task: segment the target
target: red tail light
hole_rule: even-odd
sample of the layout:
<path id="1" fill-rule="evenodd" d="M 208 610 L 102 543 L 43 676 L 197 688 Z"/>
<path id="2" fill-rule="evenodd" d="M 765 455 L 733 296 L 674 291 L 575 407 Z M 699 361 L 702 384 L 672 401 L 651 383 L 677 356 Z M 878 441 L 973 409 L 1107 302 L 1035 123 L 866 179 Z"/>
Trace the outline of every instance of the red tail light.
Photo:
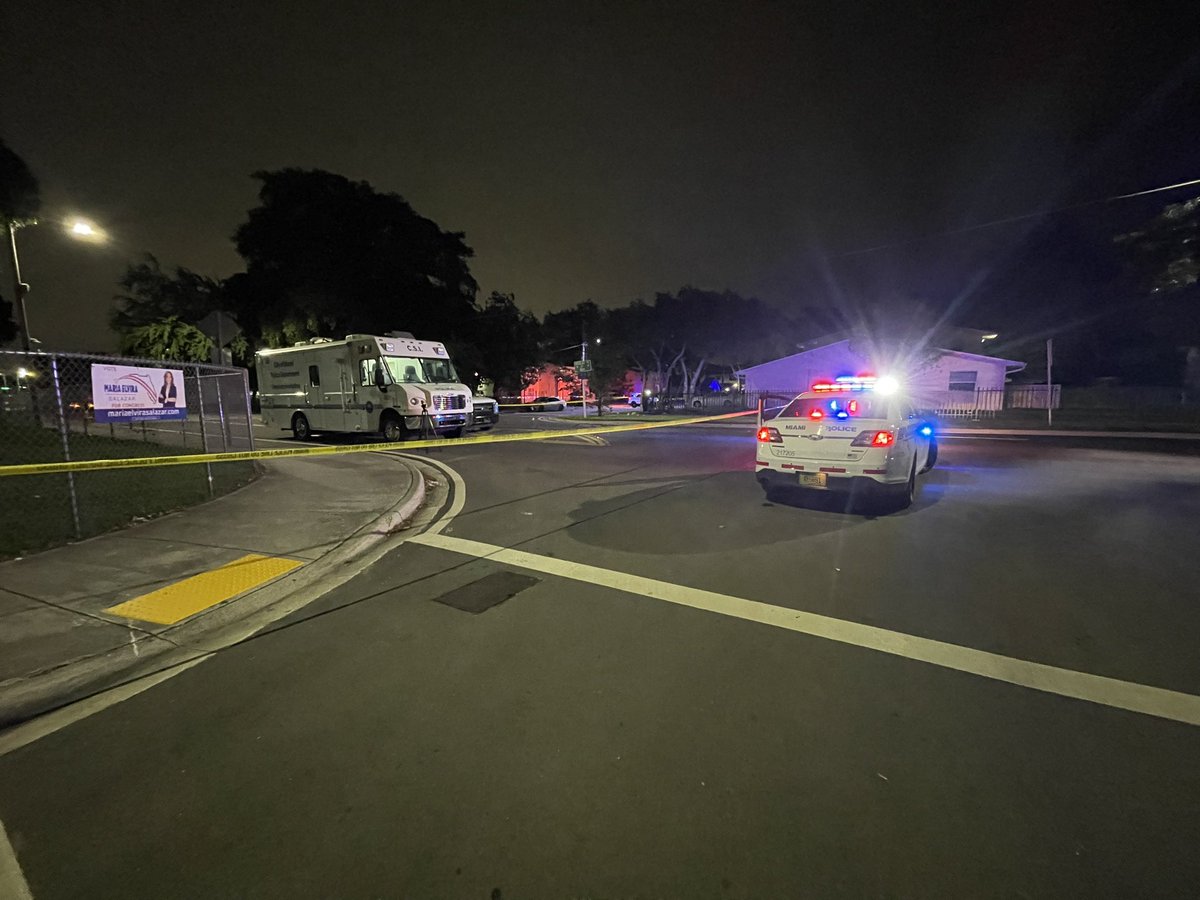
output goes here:
<path id="1" fill-rule="evenodd" d="M 770 427 L 763 427 L 758 430 L 757 439 L 759 442 L 782 443 L 782 437 L 777 429 Z"/>
<path id="2" fill-rule="evenodd" d="M 862 447 L 867 446 L 879 448 L 888 447 L 894 444 L 895 437 L 893 433 L 889 431 L 863 431 L 853 440 L 851 445 L 857 447 Z"/>

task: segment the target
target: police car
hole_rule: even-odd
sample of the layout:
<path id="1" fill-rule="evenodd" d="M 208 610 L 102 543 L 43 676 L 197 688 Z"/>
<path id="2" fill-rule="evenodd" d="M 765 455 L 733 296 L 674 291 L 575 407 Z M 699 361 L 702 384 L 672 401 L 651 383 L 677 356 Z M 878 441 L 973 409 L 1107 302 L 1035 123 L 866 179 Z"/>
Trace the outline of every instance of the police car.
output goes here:
<path id="1" fill-rule="evenodd" d="M 756 477 L 770 498 L 778 496 L 781 488 L 795 486 L 817 490 L 861 489 L 889 496 L 902 508 L 909 506 L 915 497 L 917 476 L 933 467 L 937 458 L 937 443 L 932 422 L 920 416 L 902 396 L 895 378 L 864 376 L 846 376 L 812 385 L 810 391 L 798 395 L 773 418 L 760 420 L 757 436 Z"/>

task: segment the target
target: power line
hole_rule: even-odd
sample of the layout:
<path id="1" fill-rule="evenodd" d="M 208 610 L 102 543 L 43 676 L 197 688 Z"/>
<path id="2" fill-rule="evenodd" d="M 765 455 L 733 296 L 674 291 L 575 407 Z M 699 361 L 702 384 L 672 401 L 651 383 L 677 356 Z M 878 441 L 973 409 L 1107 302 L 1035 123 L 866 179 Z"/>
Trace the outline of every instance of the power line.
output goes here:
<path id="1" fill-rule="evenodd" d="M 842 258 L 861 255 L 882 250 L 905 246 L 938 237 L 952 236 L 1002 225 L 1079 209 L 1197 185 L 1200 185 L 1200 178 L 1179 183 L 1136 192 L 1095 199 L 1065 206 L 1001 218 L 982 223 L 925 235 L 897 242 L 858 249 L 838 254 L 836 258 Z"/>

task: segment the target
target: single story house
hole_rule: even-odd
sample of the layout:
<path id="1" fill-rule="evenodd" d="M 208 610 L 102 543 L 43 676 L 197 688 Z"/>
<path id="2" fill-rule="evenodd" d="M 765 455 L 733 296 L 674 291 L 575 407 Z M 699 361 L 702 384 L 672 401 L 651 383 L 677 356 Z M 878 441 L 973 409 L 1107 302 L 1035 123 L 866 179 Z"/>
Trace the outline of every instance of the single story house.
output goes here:
<path id="1" fill-rule="evenodd" d="M 871 359 L 867 344 L 850 338 L 809 349 L 784 357 L 737 371 L 748 393 L 796 394 L 805 391 L 815 382 L 831 380 L 840 375 L 890 375 L 901 380 L 905 391 L 919 406 L 932 409 L 981 408 L 1002 408 L 1005 386 L 1008 376 L 1025 368 L 1024 362 L 955 350 L 930 349 L 920 360 L 903 367 L 907 371 L 886 371 L 887 366 Z"/>

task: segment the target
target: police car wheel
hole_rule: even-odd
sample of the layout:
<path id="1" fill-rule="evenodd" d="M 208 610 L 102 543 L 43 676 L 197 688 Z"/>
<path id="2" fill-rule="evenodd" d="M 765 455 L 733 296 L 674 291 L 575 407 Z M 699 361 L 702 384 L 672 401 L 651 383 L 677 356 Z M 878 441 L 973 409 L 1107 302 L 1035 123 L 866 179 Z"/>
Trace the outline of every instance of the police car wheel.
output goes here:
<path id="1" fill-rule="evenodd" d="M 906 509 L 912 505 L 915 500 L 916 492 L 916 469 L 914 460 L 914 465 L 907 482 L 900 491 L 896 494 L 896 505 L 898 509 Z"/>
<path id="2" fill-rule="evenodd" d="M 934 468 L 938 457 L 938 446 L 935 440 L 931 439 L 929 443 L 929 451 L 927 460 L 925 465 L 920 472 L 927 472 Z"/>
<path id="3" fill-rule="evenodd" d="M 292 424 L 292 428 L 294 439 L 303 441 L 311 437 L 311 429 L 307 418 L 302 414 L 298 414 L 293 417 Z"/>

